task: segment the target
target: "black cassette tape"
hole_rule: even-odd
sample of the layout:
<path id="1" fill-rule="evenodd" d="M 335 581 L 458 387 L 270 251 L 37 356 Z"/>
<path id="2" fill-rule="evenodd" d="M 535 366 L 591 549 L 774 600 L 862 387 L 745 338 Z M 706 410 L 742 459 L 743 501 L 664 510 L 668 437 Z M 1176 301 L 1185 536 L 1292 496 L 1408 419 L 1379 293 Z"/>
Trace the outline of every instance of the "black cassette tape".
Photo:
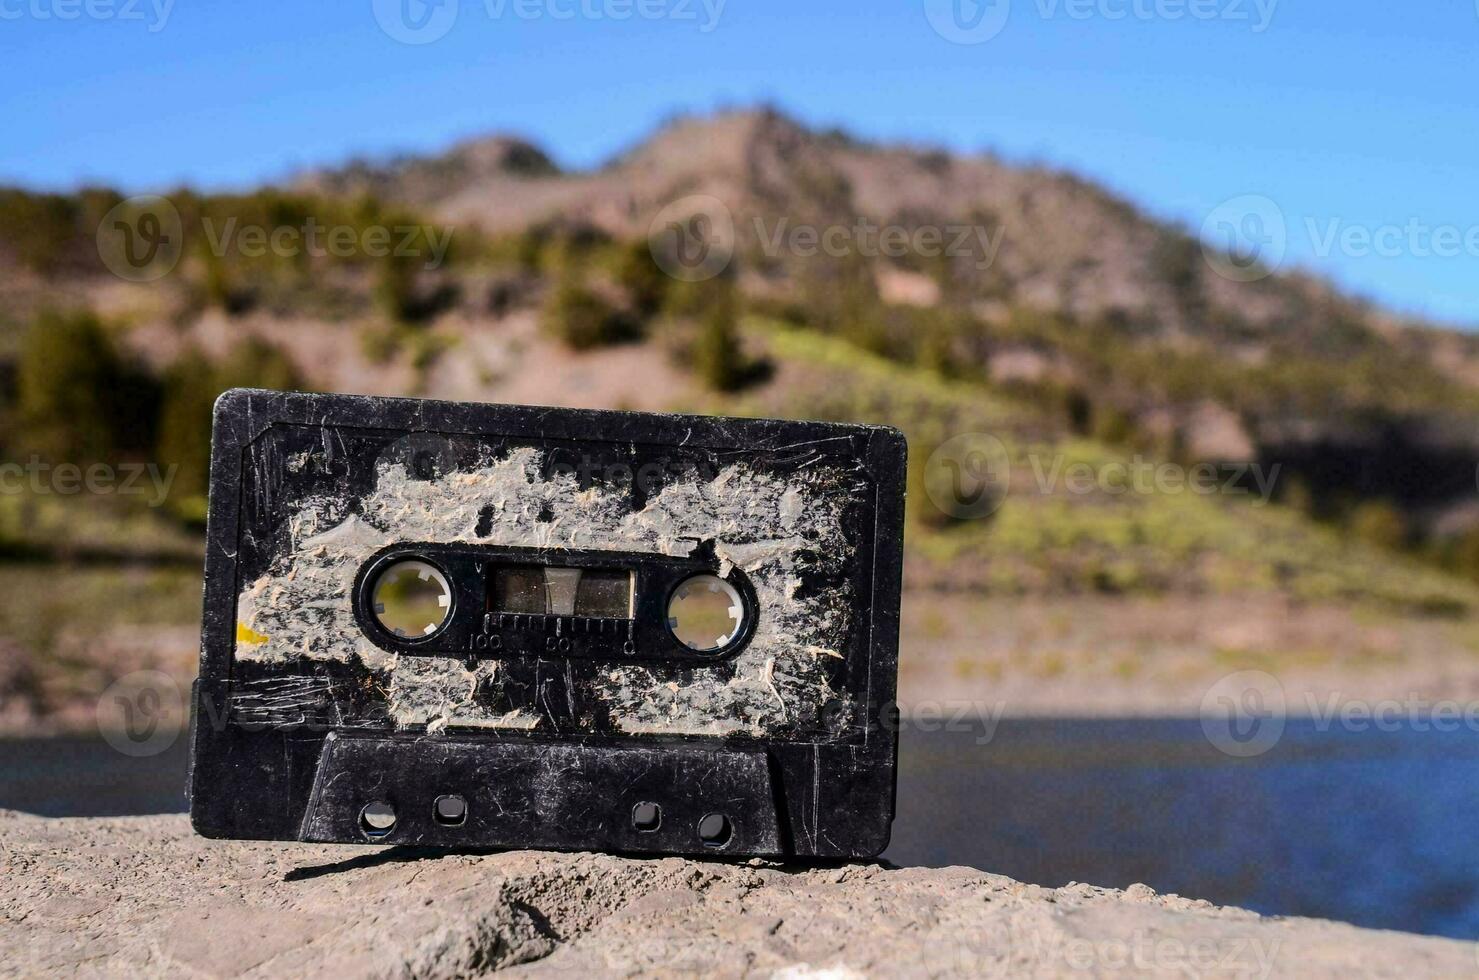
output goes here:
<path id="1" fill-rule="evenodd" d="M 893 815 L 896 755 L 895 698 L 905 442 L 888 427 L 606 412 L 238 390 L 223 395 L 215 409 L 201 670 L 196 693 L 191 805 L 195 829 L 208 837 L 478 847 L 529 847 L 699 854 L 871 857 L 886 847 Z"/>

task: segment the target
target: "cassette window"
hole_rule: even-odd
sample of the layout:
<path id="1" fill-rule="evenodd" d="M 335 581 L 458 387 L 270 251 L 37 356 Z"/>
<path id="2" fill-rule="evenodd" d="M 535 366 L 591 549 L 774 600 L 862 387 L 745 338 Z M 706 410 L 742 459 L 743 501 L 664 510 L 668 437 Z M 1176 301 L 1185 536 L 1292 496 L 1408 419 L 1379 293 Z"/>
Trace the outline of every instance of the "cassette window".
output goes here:
<path id="1" fill-rule="evenodd" d="M 630 620 L 633 615 L 634 575 L 630 570 L 573 568 L 552 566 L 513 565 L 495 567 L 491 570 L 487 609 L 491 612 Z"/>

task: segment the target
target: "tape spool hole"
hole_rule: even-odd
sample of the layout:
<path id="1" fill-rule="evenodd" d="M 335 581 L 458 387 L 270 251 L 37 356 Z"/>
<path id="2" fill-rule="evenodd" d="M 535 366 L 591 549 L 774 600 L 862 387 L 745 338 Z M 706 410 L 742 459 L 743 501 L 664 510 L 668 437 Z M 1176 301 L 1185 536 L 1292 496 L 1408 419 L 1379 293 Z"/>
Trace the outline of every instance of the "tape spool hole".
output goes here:
<path id="1" fill-rule="evenodd" d="M 731 583 L 715 575 L 701 574 L 683 581 L 674 591 L 669 601 L 667 614 L 669 630 L 684 645 L 697 652 L 715 652 L 727 646 L 743 629 L 747 615 L 745 599 Z"/>
<path id="2" fill-rule="evenodd" d="M 639 802 L 632 809 L 632 822 L 635 829 L 641 832 L 654 832 L 661 826 L 661 809 L 658 804 L 651 802 Z"/>
<path id="3" fill-rule="evenodd" d="M 452 591 L 446 576 L 434 566 L 424 561 L 412 559 L 395 562 L 381 571 L 375 580 L 372 596 L 372 610 L 377 621 L 386 631 L 404 639 L 417 639 L 431 636 L 440 630 L 450 616 Z"/>
<path id="4" fill-rule="evenodd" d="M 366 836 L 372 838 L 379 838 L 387 836 L 394 828 L 397 822 L 397 818 L 395 810 L 390 804 L 382 802 L 375 802 L 367 805 L 362 809 L 359 820 L 361 829 Z"/>
<path id="5" fill-rule="evenodd" d="M 705 846 L 712 847 L 722 847 L 730 842 L 733 832 L 731 821 L 724 815 L 719 813 L 709 813 L 702 818 L 698 825 L 698 835 Z"/>

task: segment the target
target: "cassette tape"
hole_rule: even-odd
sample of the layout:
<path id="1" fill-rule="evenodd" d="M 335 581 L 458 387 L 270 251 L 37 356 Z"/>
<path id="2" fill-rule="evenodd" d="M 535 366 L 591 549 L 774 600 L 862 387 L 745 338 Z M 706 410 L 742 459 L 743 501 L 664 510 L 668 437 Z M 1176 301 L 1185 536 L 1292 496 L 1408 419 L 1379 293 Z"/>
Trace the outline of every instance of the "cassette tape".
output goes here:
<path id="1" fill-rule="evenodd" d="M 896 758 L 895 704 L 905 445 L 897 430 L 876 426 L 588 411 L 234 389 L 215 405 L 201 668 L 195 692 L 190 811 L 196 831 L 211 838 L 840 858 L 876 856 L 887 844 L 893 814 Z"/>

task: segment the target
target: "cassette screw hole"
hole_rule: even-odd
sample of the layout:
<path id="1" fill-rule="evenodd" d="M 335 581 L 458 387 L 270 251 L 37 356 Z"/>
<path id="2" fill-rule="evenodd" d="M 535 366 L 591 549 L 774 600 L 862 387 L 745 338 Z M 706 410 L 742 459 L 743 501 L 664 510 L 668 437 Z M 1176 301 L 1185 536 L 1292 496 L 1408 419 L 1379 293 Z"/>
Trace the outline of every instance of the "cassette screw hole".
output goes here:
<path id="1" fill-rule="evenodd" d="M 674 636 L 687 647 L 698 652 L 715 652 L 726 646 L 739 634 L 745 622 L 746 606 L 743 598 L 735 587 L 720 577 L 704 573 L 684 580 L 673 593 L 668 604 L 668 625 Z"/>
<path id="2" fill-rule="evenodd" d="M 387 803 L 376 802 L 365 805 L 360 814 L 360 826 L 365 835 L 371 838 L 380 838 L 388 835 L 395 827 L 397 820 L 394 808 Z"/>
<path id="3" fill-rule="evenodd" d="M 435 634 L 445 623 L 450 612 L 452 595 L 449 582 L 442 572 L 427 562 L 416 560 L 403 560 L 392 564 L 381 571 L 375 581 L 372 600 L 373 613 L 382 627 L 396 636 L 408 639 L 417 639 Z"/>
<path id="4" fill-rule="evenodd" d="M 705 846 L 719 848 L 727 844 L 732 836 L 732 824 L 725 815 L 718 813 L 711 813 L 704 816 L 698 824 L 698 835 Z"/>
<path id="5" fill-rule="evenodd" d="M 634 828 L 640 832 L 650 832 L 655 831 L 661 826 L 661 809 L 658 804 L 649 802 L 640 802 L 634 806 L 632 813 L 632 821 Z"/>
<path id="6" fill-rule="evenodd" d="M 434 813 L 436 821 L 445 826 L 461 826 L 466 822 L 467 814 L 467 805 L 465 799 L 458 795 L 442 795 L 435 800 Z"/>

